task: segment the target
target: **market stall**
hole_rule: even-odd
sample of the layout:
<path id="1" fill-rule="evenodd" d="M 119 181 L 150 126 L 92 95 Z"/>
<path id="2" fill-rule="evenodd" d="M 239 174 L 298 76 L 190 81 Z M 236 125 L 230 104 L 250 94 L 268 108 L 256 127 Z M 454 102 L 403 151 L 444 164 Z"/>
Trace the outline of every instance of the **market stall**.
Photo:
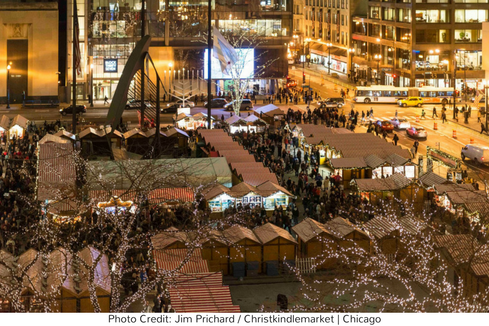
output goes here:
<path id="1" fill-rule="evenodd" d="M 29 122 L 29 120 L 24 117 L 20 115 L 16 115 L 13 119 L 9 129 L 9 138 L 12 139 L 15 137 L 17 139 L 21 139 L 23 138 Z"/>
<path id="2" fill-rule="evenodd" d="M 133 128 L 135 129 L 130 130 L 123 134 L 127 151 L 134 153 L 140 154 L 141 155 L 145 154 L 148 150 L 150 145 L 150 140 L 147 132 L 145 132 L 138 128 Z"/>
<path id="3" fill-rule="evenodd" d="M 202 257 L 208 262 L 210 272 L 220 272 L 224 275 L 228 275 L 229 271 L 229 246 L 224 237 L 222 232 L 217 230 L 212 230 L 201 242 Z"/>
<path id="4" fill-rule="evenodd" d="M 224 121 L 229 127 L 229 130 L 231 134 L 232 134 L 243 131 L 243 132 L 247 132 L 248 130 L 248 122 L 243 118 L 237 115 L 233 115 Z"/>
<path id="5" fill-rule="evenodd" d="M 81 142 L 83 151 L 86 154 L 99 154 L 104 155 L 111 152 L 112 145 L 115 145 L 119 148 L 121 148 L 122 142 L 122 134 L 117 130 L 112 131 L 110 127 L 106 128 L 102 126 L 96 129 L 91 127 L 85 129 L 79 133 L 79 138 Z"/>
<path id="6" fill-rule="evenodd" d="M 265 132 L 266 129 L 268 124 L 265 121 L 254 115 L 249 115 L 244 119 L 247 123 L 248 128 L 248 132 L 253 133 L 261 133 Z"/>
<path id="7" fill-rule="evenodd" d="M 243 276 L 245 270 L 247 276 L 254 276 L 261 272 L 262 251 L 261 242 L 251 230 L 239 225 L 234 225 L 223 231 L 223 235 L 230 247 L 229 252 L 229 260 L 231 267 L 231 273 L 237 277 Z"/>
<path id="8" fill-rule="evenodd" d="M 306 218 L 298 224 L 292 227 L 293 232 L 298 236 L 298 240 L 300 256 L 314 259 L 318 269 L 331 269 L 336 266 L 337 258 L 324 258 L 323 253 L 326 252 L 329 254 L 336 252 L 336 239 L 324 225 L 310 218 Z"/>
<path id="9" fill-rule="evenodd" d="M 7 116 L 3 115 L 0 120 L 0 138 L 3 138 L 6 132 L 7 134 L 9 129 L 10 124 L 10 120 Z"/>
<path id="10" fill-rule="evenodd" d="M 263 270 L 267 272 L 267 275 L 277 275 L 280 268 L 282 268 L 285 261 L 291 261 L 295 260 L 298 243 L 297 242 L 288 231 L 271 223 L 267 223 L 254 229 L 253 231 L 262 244 L 263 250 Z"/>

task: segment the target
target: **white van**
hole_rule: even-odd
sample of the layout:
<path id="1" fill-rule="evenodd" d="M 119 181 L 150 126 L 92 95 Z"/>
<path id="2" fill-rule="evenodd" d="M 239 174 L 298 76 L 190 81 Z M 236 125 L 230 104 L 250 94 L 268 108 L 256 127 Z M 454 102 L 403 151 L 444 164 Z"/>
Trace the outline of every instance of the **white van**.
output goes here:
<path id="1" fill-rule="evenodd" d="M 461 157 L 464 161 L 466 157 L 472 160 L 476 163 L 485 164 L 483 163 L 489 162 L 489 147 L 486 146 L 470 145 L 471 144 L 464 146 L 461 151 Z"/>

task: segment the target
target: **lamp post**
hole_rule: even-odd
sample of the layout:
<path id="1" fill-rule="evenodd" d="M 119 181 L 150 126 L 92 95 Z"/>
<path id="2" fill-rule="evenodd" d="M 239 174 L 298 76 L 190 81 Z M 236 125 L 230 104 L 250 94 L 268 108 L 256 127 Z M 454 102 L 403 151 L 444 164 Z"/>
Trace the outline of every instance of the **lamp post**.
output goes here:
<path id="1" fill-rule="evenodd" d="M 489 113 L 487 107 L 488 109 L 488 92 L 489 86 L 487 81 L 486 80 L 484 85 L 485 97 L 485 106 L 484 110 L 485 114 L 485 127 L 487 133 L 488 127 L 488 119 Z"/>
<path id="2" fill-rule="evenodd" d="M 353 58 L 355 51 L 355 49 L 353 48 L 349 48 L 348 51 L 350 55 L 350 80 L 354 81 L 354 73 Z"/>
<path id="3" fill-rule="evenodd" d="M 312 39 L 308 38 L 305 38 L 303 44 L 303 56 L 301 56 L 301 60 L 303 64 L 303 84 L 305 84 L 306 83 L 305 72 L 306 53 L 306 44 Z"/>
<path id="4" fill-rule="evenodd" d="M 9 83 L 10 73 L 11 65 L 12 63 L 10 62 L 7 66 L 7 107 L 5 108 L 9 109 L 10 107 L 10 94 Z"/>
<path id="5" fill-rule="evenodd" d="M 373 56 L 375 57 L 374 58 L 377 62 L 377 85 L 381 84 L 380 83 L 380 60 L 382 59 L 382 55 L 381 54 L 377 54 Z"/>
<path id="6" fill-rule="evenodd" d="M 90 107 L 93 107 L 94 100 L 93 97 L 94 94 L 93 89 L 93 68 L 94 66 L 92 62 L 90 65 Z"/>
<path id="7" fill-rule="evenodd" d="M 331 58 L 331 51 L 332 43 L 326 43 L 326 45 L 328 48 L 328 74 L 330 74 Z"/>
<path id="8" fill-rule="evenodd" d="M 171 102 L 172 100 L 172 68 L 173 64 L 171 61 L 168 65 L 169 67 L 169 90 L 170 92 L 168 101 Z"/>

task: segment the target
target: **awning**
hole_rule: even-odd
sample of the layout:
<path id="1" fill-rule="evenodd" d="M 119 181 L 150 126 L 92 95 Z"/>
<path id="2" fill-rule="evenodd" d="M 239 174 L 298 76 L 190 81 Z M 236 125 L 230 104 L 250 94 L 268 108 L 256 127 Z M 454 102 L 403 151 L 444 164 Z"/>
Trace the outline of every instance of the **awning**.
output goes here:
<path id="1" fill-rule="evenodd" d="M 329 50 L 326 44 L 315 42 L 311 42 L 310 47 L 310 52 L 318 54 L 324 56 L 328 56 L 329 54 Z M 342 57 L 344 57 L 339 59 L 344 59 L 346 62 L 347 56 L 347 50 L 345 49 L 340 48 L 336 47 L 331 47 L 330 52 L 332 56 Z"/>
<path id="2" fill-rule="evenodd" d="M 218 273 L 207 273 L 187 275 L 180 275 L 176 278 L 176 282 L 169 284 L 169 291 L 172 308 L 178 313 L 194 313 L 198 312 L 213 313 L 225 313 L 240 312 L 239 306 L 233 305 L 229 287 L 222 285 L 222 275 L 219 271 Z"/>
<path id="3" fill-rule="evenodd" d="M 158 269 L 167 271 L 172 272 L 177 272 L 185 274 L 196 273 L 208 273 L 209 271 L 207 261 L 202 258 L 201 250 L 196 247 L 189 255 L 187 249 L 173 249 L 153 250 L 154 258 Z M 182 266 L 181 266 L 184 260 L 188 260 Z"/>
<path id="4" fill-rule="evenodd" d="M 194 202 L 194 191 L 190 188 L 162 188 L 160 189 L 155 189 L 150 191 L 148 195 L 148 200 L 150 204 L 155 204 L 167 202 Z M 110 194 L 108 191 L 100 190 L 95 190 L 89 192 L 90 198 L 103 202 L 110 200 L 110 197 L 116 196 L 120 197 L 123 201 L 129 200 L 136 201 L 136 195 L 135 191 L 131 190 L 112 190 Z"/>

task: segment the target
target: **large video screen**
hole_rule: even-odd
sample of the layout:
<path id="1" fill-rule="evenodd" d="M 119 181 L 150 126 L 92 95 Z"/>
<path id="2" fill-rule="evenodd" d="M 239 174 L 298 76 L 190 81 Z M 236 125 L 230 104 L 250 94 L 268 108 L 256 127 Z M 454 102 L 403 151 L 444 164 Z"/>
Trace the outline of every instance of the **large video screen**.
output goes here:
<path id="1" fill-rule="evenodd" d="M 239 68 L 241 71 L 240 78 L 245 79 L 254 77 L 254 49 L 236 49 L 237 54 L 240 58 L 240 62 L 237 64 L 244 64 L 243 69 Z M 212 79 L 231 79 L 232 77 L 226 74 L 221 71 L 221 66 L 219 60 L 213 56 L 213 49 L 211 52 L 212 75 L 211 76 Z M 207 79 L 208 77 L 208 49 L 205 49 L 204 58 L 204 78 Z"/>

